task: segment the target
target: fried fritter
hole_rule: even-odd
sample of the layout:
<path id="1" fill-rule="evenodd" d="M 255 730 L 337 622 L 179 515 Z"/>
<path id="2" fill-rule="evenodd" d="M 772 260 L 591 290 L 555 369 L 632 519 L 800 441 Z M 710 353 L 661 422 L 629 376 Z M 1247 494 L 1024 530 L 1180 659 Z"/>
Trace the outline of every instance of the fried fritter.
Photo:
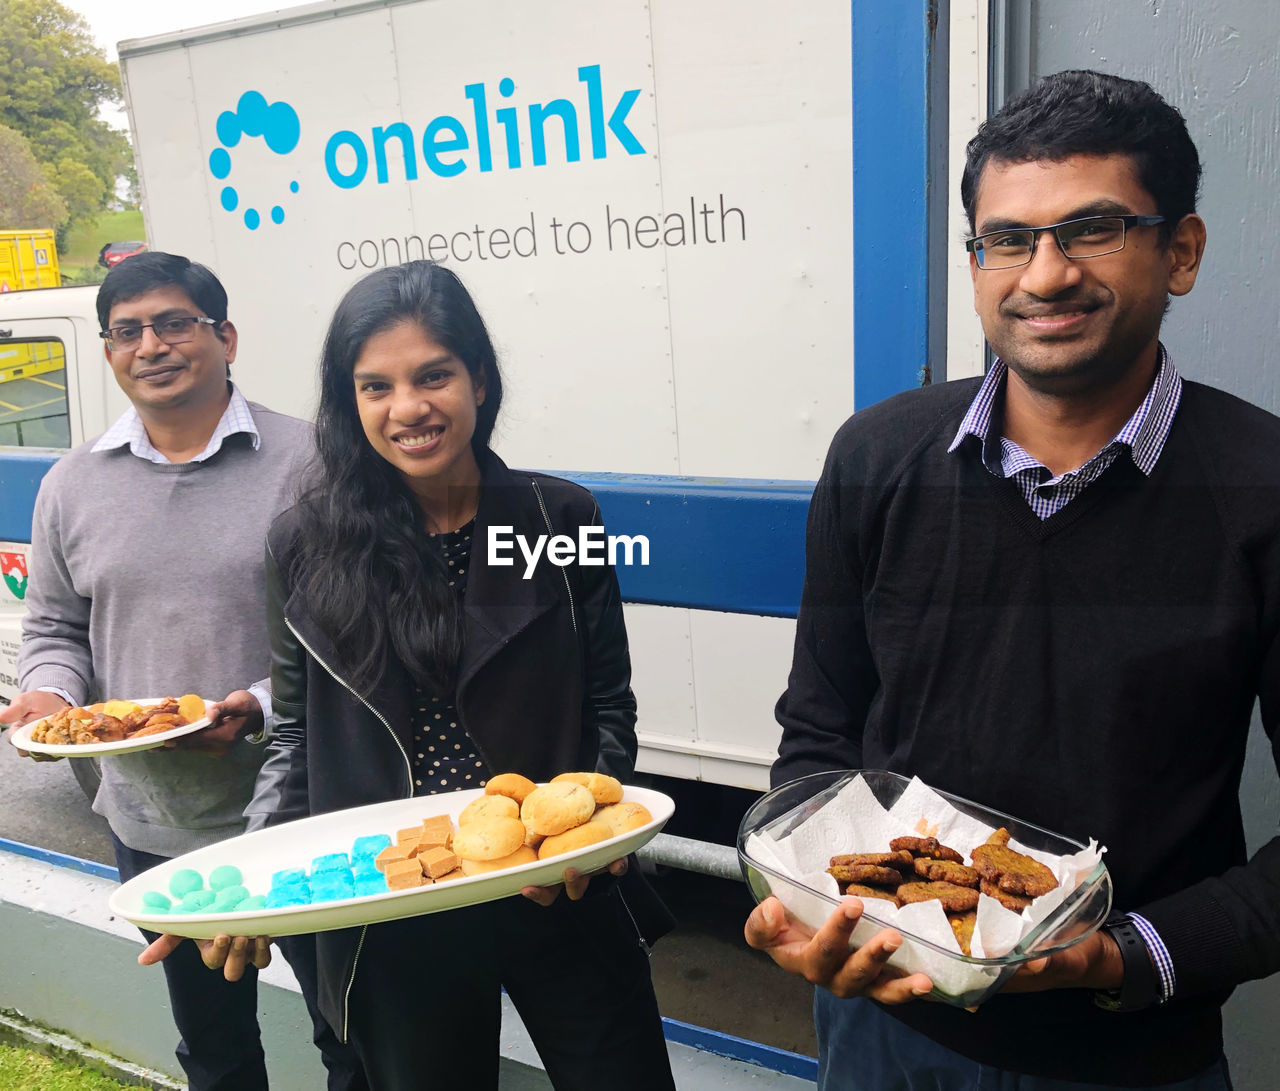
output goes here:
<path id="1" fill-rule="evenodd" d="M 903 874 L 894 868 L 868 864 L 843 864 L 830 867 L 827 872 L 839 883 L 869 883 L 891 887 L 895 887 L 903 881 Z"/>
<path id="2" fill-rule="evenodd" d="M 1030 857 L 1001 845 L 985 844 L 975 848 L 972 854 L 973 864 L 983 879 L 998 886 L 1007 893 L 1034 898 L 1047 893 L 1057 887 L 1058 881 L 1048 867 Z"/>
<path id="3" fill-rule="evenodd" d="M 976 909 L 957 913 L 948 913 L 949 922 L 961 949 L 963 954 L 972 955 L 971 946 L 973 933 L 976 922 Z"/>
<path id="4" fill-rule="evenodd" d="M 1001 827 L 992 833 L 992 834 L 987 840 L 986 844 L 1003 847 L 1007 846 L 1011 836 L 1010 832 L 1007 828 Z"/>
<path id="5" fill-rule="evenodd" d="M 1016 912 L 1020 912 L 1032 904 L 1033 898 L 1015 894 L 1001 890 L 996 884 L 984 879 L 980 881 L 979 892 L 993 897 L 1006 908 Z"/>
<path id="6" fill-rule="evenodd" d="M 976 870 L 963 864 L 952 861 L 918 857 L 913 860 L 914 871 L 918 875 L 930 881 L 944 881 L 966 887 L 977 888 L 980 877 Z"/>
<path id="7" fill-rule="evenodd" d="M 976 909 L 978 901 L 978 891 L 943 881 L 936 882 L 916 882 L 904 883 L 896 889 L 897 896 L 904 905 L 923 901 L 940 900 L 945 911 L 959 912 Z"/>
<path id="8" fill-rule="evenodd" d="M 855 883 L 850 883 L 844 890 L 845 894 L 856 896 L 862 899 L 876 899 L 890 902 L 896 906 L 901 906 L 901 902 L 895 893 L 883 889 Z"/>
<path id="9" fill-rule="evenodd" d="M 830 860 L 830 866 L 856 865 L 861 864 L 885 867 L 892 867 L 901 871 L 911 871 L 913 858 L 909 852 L 896 852 L 863 853 L 847 854 L 833 856 Z"/>
<path id="10" fill-rule="evenodd" d="M 935 837 L 926 837 L 905 836 L 892 839 L 889 847 L 895 851 L 907 851 L 915 857 L 927 857 L 933 859 L 963 863 L 963 856 L 955 850 L 939 843 Z"/>

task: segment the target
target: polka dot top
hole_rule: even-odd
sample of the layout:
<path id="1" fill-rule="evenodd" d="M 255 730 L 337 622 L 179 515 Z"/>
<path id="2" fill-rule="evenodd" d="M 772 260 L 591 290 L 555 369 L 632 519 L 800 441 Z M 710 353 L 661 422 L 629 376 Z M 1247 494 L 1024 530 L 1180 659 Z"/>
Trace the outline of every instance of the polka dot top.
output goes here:
<path id="1" fill-rule="evenodd" d="M 415 687 L 412 718 L 413 742 L 414 795 L 426 795 L 482 787 L 490 775 L 471 738 L 461 724 L 456 707 L 456 697 L 435 695 L 419 687 Z M 474 519 L 457 530 L 429 536 L 440 550 L 447 566 L 450 586 L 454 588 L 461 602 L 465 594 Z"/>

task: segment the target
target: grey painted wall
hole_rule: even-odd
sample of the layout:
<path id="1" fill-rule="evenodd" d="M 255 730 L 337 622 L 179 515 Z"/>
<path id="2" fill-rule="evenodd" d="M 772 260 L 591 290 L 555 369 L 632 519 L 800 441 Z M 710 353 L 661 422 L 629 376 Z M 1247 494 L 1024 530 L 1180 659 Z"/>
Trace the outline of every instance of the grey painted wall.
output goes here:
<path id="1" fill-rule="evenodd" d="M 1008 0 L 1018 10 L 1007 68 L 1014 82 L 1069 68 L 1093 68 L 1148 81 L 1184 113 L 1205 167 L 1201 212 L 1207 223 L 1209 241 L 1203 269 L 1192 295 L 1175 301 L 1165 326 L 1165 339 L 1182 374 L 1220 387 L 1280 414 L 1280 160 L 1280 4 L 1275 0 Z M 1227 1052 L 1239 1091 L 1272 1091 L 1280 1082 L 1280 976 L 1240 987 L 1227 1006 Z M 1242 791 L 1251 852 L 1280 830 L 1280 789 L 1267 741 L 1255 721 Z"/>

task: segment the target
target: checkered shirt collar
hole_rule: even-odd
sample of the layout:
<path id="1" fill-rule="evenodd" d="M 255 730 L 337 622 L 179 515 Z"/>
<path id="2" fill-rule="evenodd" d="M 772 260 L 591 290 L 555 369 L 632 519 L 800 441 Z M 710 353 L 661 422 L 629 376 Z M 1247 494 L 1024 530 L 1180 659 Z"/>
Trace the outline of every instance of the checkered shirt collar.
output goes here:
<path id="1" fill-rule="evenodd" d="M 1102 451 L 1106 451 L 1116 445 L 1127 447 L 1134 463 L 1145 476 L 1150 476 L 1167 440 L 1182 393 L 1182 380 L 1162 343 L 1158 348 L 1158 364 L 1156 377 L 1139 407 Z M 953 453 L 969 435 L 975 437 L 981 445 L 984 464 L 999 477 L 1010 476 L 1000 438 L 990 435 L 997 405 L 1003 397 L 1008 368 L 1002 360 L 996 359 L 968 410 L 948 450 Z"/>
<path id="2" fill-rule="evenodd" d="M 135 408 L 131 406 L 98 440 L 91 449 L 94 453 L 127 446 L 134 455 L 147 461 L 163 464 L 170 461 L 152 445 L 142 421 Z M 216 454 L 228 437 L 240 433 L 249 434 L 255 451 L 259 448 L 261 440 L 246 399 L 234 384 L 230 383 L 231 391 L 230 400 L 205 448 L 192 462 L 204 461 Z"/>

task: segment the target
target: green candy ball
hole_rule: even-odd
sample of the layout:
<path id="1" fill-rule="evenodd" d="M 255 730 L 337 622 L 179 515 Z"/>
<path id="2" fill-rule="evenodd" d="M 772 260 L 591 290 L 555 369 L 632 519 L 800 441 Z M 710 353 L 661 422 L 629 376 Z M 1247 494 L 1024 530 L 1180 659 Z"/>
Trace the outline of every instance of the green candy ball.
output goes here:
<path id="1" fill-rule="evenodd" d="M 211 906 L 216 898 L 214 891 L 201 889 L 190 891 L 181 898 L 181 908 L 183 912 L 193 913 L 202 911 Z"/>
<path id="2" fill-rule="evenodd" d="M 213 869 L 209 877 L 209 887 L 215 891 L 220 891 L 225 888 L 242 884 L 242 875 L 239 869 L 231 865 L 223 865 Z"/>
<path id="3" fill-rule="evenodd" d="M 171 899 L 159 891 L 147 891 L 142 896 L 141 901 L 144 908 L 151 912 L 165 912 L 171 907 Z"/>
<path id="4" fill-rule="evenodd" d="M 183 869 L 174 873 L 169 882 L 169 889 L 175 899 L 182 899 L 192 892 L 200 891 L 203 887 L 203 879 L 199 872 L 191 869 Z"/>

